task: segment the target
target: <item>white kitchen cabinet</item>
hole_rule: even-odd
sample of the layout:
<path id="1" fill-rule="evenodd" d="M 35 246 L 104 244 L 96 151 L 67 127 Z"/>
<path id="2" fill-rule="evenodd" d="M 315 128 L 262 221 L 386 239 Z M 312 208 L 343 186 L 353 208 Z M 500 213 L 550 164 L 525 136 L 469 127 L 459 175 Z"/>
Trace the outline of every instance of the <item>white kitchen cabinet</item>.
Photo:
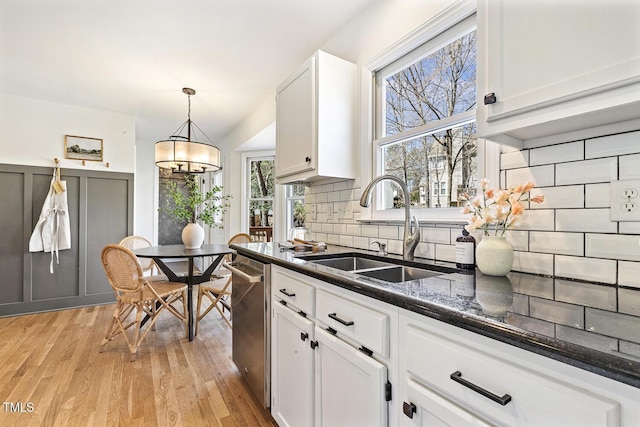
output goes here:
<path id="1" fill-rule="evenodd" d="M 280 427 L 314 426 L 314 352 L 309 343 L 315 339 L 314 330 L 314 324 L 303 316 L 280 304 L 274 304 L 272 322 L 272 397 L 271 412 L 273 417 Z"/>
<path id="2" fill-rule="evenodd" d="M 434 391 L 409 378 L 406 380 L 406 403 L 403 403 L 403 409 L 404 417 L 399 425 L 406 426 L 435 427 L 489 427 L 491 425 L 447 398 L 443 397 Z"/>
<path id="3" fill-rule="evenodd" d="M 400 314 L 400 344 L 404 349 L 400 361 L 400 400 L 404 402 L 405 413 L 401 415 L 402 425 L 407 426 L 421 425 L 423 418 L 436 417 L 446 425 L 507 425 L 512 426 L 615 427 L 621 425 L 620 408 L 619 402 L 599 394 L 541 373 L 531 366 L 515 363 L 510 353 L 492 353 L 476 346 L 464 338 L 466 334 L 453 333 L 440 322 L 411 314 L 406 315 Z M 411 409 L 414 404 L 417 412 L 407 411 L 407 404 Z"/>
<path id="4" fill-rule="evenodd" d="M 640 110 L 640 38 L 637 33 L 640 26 L 640 2 L 629 0 L 611 2 L 593 1 L 578 5 L 574 2 L 548 2 L 493 0 L 479 0 L 477 18 L 478 51 L 477 68 L 477 136 L 516 146 L 522 146 L 522 140 L 547 136 L 637 118 Z M 495 94 L 495 102 L 485 105 L 485 95 Z"/>
<path id="5" fill-rule="evenodd" d="M 322 51 L 319 51 L 276 88 L 276 143 L 275 172 L 277 184 L 330 178 L 353 179 L 357 175 L 356 92 L 357 85 L 356 72 L 356 65 Z"/>
<path id="6" fill-rule="evenodd" d="M 388 426 L 390 418 L 394 426 L 397 414 L 389 415 L 389 401 L 392 395 L 388 365 L 393 365 L 390 349 L 392 323 L 397 327 L 397 308 L 390 306 L 388 310 L 381 309 L 385 304 L 360 296 L 345 297 L 348 292 L 336 290 L 334 286 L 278 266 L 272 266 L 272 310 L 271 341 L 272 415 L 280 427 Z M 309 301 L 315 302 L 315 307 L 308 307 Z"/>
<path id="7" fill-rule="evenodd" d="M 387 400 L 385 395 L 387 379 L 387 370 L 386 366 L 341 340 L 337 337 L 316 326 L 316 338 L 317 342 L 316 353 L 316 426 L 334 427 L 339 426 L 360 427 L 383 427 L 388 425 Z"/>

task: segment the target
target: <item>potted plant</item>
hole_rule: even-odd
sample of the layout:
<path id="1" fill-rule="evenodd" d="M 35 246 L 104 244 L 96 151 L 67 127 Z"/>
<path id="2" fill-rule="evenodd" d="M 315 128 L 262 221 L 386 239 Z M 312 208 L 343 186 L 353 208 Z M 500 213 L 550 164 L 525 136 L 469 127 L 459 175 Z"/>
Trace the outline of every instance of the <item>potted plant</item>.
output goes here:
<path id="1" fill-rule="evenodd" d="M 182 232 L 182 239 L 187 249 L 195 249 L 200 247 L 204 240 L 204 229 L 198 224 L 198 220 L 211 227 L 217 227 L 216 219 L 225 212 L 229 206 L 228 201 L 232 196 L 222 194 L 223 187 L 219 186 L 214 186 L 205 193 L 201 189 L 194 175 L 186 175 L 185 185 L 179 185 L 177 181 L 172 181 L 167 184 L 168 195 L 167 204 L 163 209 L 172 215 L 179 221 L 188 221 Z"/>

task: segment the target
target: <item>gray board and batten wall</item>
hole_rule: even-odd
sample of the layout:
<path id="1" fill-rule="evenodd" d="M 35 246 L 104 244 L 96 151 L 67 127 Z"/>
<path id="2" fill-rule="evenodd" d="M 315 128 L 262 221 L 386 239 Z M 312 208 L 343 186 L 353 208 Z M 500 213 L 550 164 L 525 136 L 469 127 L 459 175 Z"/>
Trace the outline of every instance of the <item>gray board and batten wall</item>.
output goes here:
<path id="1" fill-rule="evenodd" d="M 53 168 L 0 164 L 0 316 L 5 316 L 115 302 L 115 297 L 104 273 L 100 258 L 102 248 L 109 243 L 116 243 L 133 232 L 133 202 L 134 174 L 76 169 L 61 169 L 61 180 L 66 181 L 71 233 L 71 249 L 59 251 L 59 265 L 54 261 L 54 274 L 49 271 L 51 256 L 49 252 L 29 252 L 29 241 L 51 184 Z"/>

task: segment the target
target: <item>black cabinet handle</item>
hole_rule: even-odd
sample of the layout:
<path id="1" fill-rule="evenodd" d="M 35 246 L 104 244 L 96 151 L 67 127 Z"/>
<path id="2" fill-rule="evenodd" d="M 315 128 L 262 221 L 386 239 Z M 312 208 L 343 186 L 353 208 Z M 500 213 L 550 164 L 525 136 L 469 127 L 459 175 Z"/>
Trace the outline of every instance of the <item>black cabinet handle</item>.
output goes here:
<path id="1" fill-rule="evenodd" d="M 318 341 L 310 341 L 310 345 L 311 349 L 315 349 L 317 348 L 319 344 Z"/>
<path id="2" fill-rule="evenodd" d="M 491 92 L 493 93 L 486 94 L 484 97 L 484 105 L 488 105 L 496 103 L 497 100 L 496 97 L 495 93 Z"/>
<path id="3" fill-rule="evenodd" d="M 494 401 L 504 406 L 511 401 L 511 397 L 508 393 L 501 396 L 496 395 L 485 389 L 462 378 L 462 374 L 459 370 L 450 375 L 450 378 L 454 381 Z"/>
<path id="4" fill-rule="evenodd" d="M 354 322 L 352 321 L 346 321 L 338 317 L 337 318 L 337 313 L 331 313 L 327 316 L 334 320 L 344 325 L 345 326 L 350 326 L 354 325 Z"/>
<path id="5" fill-rule="evenodd" d="M 305 159 L 305 161 L 308 162 L 306 163 L 311 162 L 311 157 L 307 156 Z"/>
<path id="6" fill-rule="evenodd" d="M 307 340 L 309 336 L 308 333 L 301 332 L 300 335 L 300 337 L 303 342 Z"/>
<path id="7" fill-rule="evenodd" d="M 411 403 L 403 402 L 403 412 L 408 418 L 413 419 L 413 414 L 417 412 L 417 408 L 415 404 Z"/>
<path id="8" fill-rule="evenodd" d="M 283 293 L 285 296 L 290 297 L 295 297 L 295 293 L 290 293 L 286 291 L 288 290 L 284 289 L 280 289 L 279 292 Z"/>

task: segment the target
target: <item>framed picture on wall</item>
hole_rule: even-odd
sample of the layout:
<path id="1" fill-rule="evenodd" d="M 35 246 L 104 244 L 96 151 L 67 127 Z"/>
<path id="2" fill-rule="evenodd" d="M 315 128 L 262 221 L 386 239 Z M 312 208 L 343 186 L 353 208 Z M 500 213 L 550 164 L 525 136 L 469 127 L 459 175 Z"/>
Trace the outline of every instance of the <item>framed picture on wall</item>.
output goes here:
<path id="1" fill-rule="evenodd" d="M 64 150 L 66 159 L 70 159 L 92 161 L 103 161 L 103 139 L 69 135 L 65 135 L 65 145 Z"/>

